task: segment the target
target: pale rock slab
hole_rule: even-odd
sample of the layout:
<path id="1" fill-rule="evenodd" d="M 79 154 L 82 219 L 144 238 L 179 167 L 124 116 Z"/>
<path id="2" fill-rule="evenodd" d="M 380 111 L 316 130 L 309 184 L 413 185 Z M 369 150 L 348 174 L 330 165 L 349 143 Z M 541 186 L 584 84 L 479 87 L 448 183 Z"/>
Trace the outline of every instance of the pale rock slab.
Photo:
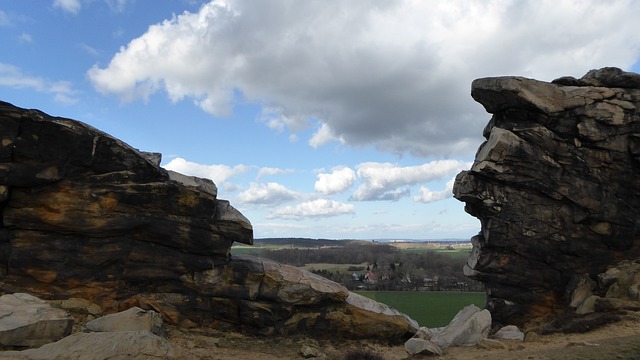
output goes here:
<path id="1" fill-rule="evenodd" d="M 150 310 L 144 310 L 138 307 L 132 307 L 130 309 L 117 313 L 107 315 L 91 321 L 83 326 L 84 330 L 92 332 L 105 332 L 128 331 L 148 331 L 157 334 L 161 331 L 163 322 L 161 316 L 157 312 Z"/>
<path id="2" fill-rule="evenodd" d="M 487 309 L 482 310 L 473 304 L 462 309 L 446 327 L 442 331 L 435 334 L 431 339 L 431 341 L 443 348 L 454 346 L 472 346 L 477 344 L 480 339 L 487 338 L 491 325 L 491 315 Z"/>
<path id="3" fill-rule="evenodd" d="M 440 356 L 443 354 L 442 348 L 429 340 L 424 339 L 420 338 L 410 338 L 405 344 L 405 349 L 408 354 L 412 356 L 419 354 L 437 355 Z"/>
<path id="4" fill-rule="evenodd" d="M 58 340 L 70 334 L 73 326 L 73 318 L 64 310 L 51 307 L 48 303 L 34 296 L 23 293 L 17 293 L 0 296 L 0 345 L 27 347 L 35 347 Z"/>
<path id="5" fill-rule="evenodd" d="M 52 344 L 47 344 L 39 348 L 20 351 L 12 351 L 0 352 L 0 359 L 17 360 L 91 360 L 118 359 L 155 360 L 176 358 L 176 354 L 167 340 L 148 331 L 119 331 L 112 332 L 76 333 Z"/>

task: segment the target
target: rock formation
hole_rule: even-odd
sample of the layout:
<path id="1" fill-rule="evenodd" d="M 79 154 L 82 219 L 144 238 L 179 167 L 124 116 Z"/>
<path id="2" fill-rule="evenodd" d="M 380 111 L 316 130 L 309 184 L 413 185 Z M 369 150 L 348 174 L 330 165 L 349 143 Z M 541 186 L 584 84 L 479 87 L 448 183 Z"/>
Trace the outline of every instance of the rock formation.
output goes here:
<path id="1" fill-rule="evenodd" d="M 235 241 L 252 245 L 253 236 L 251 223 L 228 202 L 217 198 L 217 188 L 212 181 L 167 171 L 159 166 L 161 154 L 144 153 L 86 124 L 69 119 L 53 117 L 36 110 L 25 110 L 0 101 L 0 290 L 5 293 L 26 292 L 50 299 L 87 298 L 108 313 L 137 306 L 158 311 L 166 321 L 179 326 L 212 326 L 254 333 L 273 334 L 299 332 L 325 337 L 338 335 L 351 338 L 376 336 L 401 339 L 412 334 L 418 325 L 406 316 L 372 301 L 361 299 L 337 284 L 298 269 L 251 257 L 230 257 L 230 248 Z"/>
<path id="2" fill-rule="evenodd" d="M 466 275 L 485 283 L 488 297 L 487 306 L 496 322 L 504 324 L 523 324 L 536 319 L 573 311 L 570 305 L 575 284 L 585 277 L 594 283 L 607 268 L 625 259 L 637 259 L 640 252 L 640 75 L 625 72 L 615 67 L 589 71 L 583 78 L 562 77 L 550 83 L 519 77 L 481 78 L 472 83 L 472 97 L 493 115 L 484 131 L 485 142 L 479 148 L 473 166 L 457 176 L 454 188 L 454 197 L 466 203 L 466 211 L 481 221 L 481 232 L 472 239 L 474 248 L 465 267 Z M 607 290 L 594 288 L 595 293 Z"/>

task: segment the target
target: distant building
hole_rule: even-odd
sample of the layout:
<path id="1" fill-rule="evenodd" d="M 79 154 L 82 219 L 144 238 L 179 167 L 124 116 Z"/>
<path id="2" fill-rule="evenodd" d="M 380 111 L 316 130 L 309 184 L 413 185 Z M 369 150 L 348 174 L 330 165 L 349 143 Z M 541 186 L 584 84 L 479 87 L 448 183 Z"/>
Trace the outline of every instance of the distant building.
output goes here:
<path id="1" fill-rule="evenodd" d="M 372 284 L 376 284 L 378 281 L 378 276 L 371 271 L 369 271 L 365 276 L 364 281 L 367 283 Z"/>

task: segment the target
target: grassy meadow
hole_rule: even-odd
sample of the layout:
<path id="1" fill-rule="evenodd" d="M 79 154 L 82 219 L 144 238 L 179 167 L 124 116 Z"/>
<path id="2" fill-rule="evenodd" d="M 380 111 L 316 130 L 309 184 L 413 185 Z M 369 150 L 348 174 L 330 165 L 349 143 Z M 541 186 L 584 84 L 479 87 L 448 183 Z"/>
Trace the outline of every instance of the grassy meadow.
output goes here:
<path id="1" fill-rule="evenodd" d="M 475 292 L 413 291 L 355 291 L 357 293 L 392 307 L 408 315 L 419 323 L 420 326 L 425 326 L 431 328 L 445 326 L 449 323 L 459 310 L 470 304 L 474 304 L 482 309 L 485 304 L 485 293 Z"/>

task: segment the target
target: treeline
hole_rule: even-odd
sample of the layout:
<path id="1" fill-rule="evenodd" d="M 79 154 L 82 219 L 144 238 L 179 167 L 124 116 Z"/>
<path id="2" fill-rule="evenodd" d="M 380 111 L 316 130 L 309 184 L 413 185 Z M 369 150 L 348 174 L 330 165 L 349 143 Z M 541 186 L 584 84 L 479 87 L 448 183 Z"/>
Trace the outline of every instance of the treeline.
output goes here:
<path id="1" fill-rule="evenodd" d="M 260 256 L 274 260 L 278 262 L 295 266 L 303 266 L 307 264 L 314 263 L 349 264 L 359 264 L 369 262 L 372 264 L 379 259 L 385 258 L 390 255 L 399 255 L 400 251 L 395 247 L 387 244 L 371 243 L 365 243 L 361 241 L 346 241 L 338 243 L 337 241 L 329 246 L 326 245 L 313 248 L 309 247 L 299 247 L 283 248 L 275 250 L 264 249 L 260 252 Z"/>
<path id="2" fill-rule="evenodd" d="M 262 249 L 259 256 L 271 259 L 281 263 L 297 266 L 319 263 L 336 264 L 362 264 L 357 266 L 351 266 L 345 271 L 318 270 L 313 272 L 342 284 L 350 289 L 393 290 L 465 290 L 482 291 L 483 287 L 481 283 L 469 279 L 463 273 L 463 267 L 466 261 L 466 257 L 431 251 L 425 251 L 413 253 L 400 251 L 397 247 L 388 244 L 357 241 L 342 241 L 328 245 L 312 248 L 285 247 L 273 250 L 267 249 Z"/>

